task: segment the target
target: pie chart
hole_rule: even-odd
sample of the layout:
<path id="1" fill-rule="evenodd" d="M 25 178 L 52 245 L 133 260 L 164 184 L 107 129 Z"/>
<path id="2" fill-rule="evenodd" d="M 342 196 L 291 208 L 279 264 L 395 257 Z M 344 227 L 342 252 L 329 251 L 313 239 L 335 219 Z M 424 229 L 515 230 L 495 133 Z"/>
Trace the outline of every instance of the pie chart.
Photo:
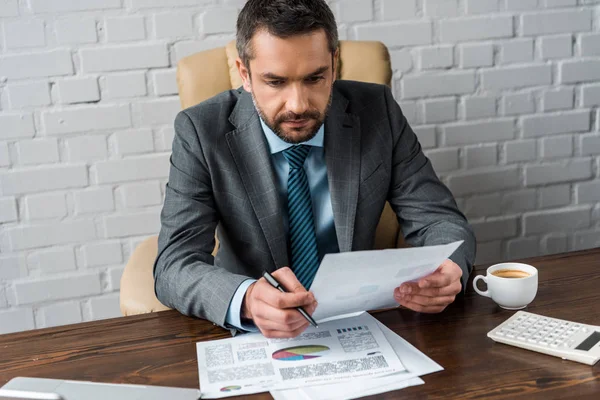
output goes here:
<path id="1" fill-rule="evenodd" d="M 221 392 L 229 392 L 242 389 L 241 388 L 241 386 L 227 386 L 220 389 Z"/>
<path id="2" fill-rule="evenodd" d="M 281 349 L 277 351 L 272 354 L 272 358 L 276 360 L 283 361 L 295 361 L 311 359 L 318 358 L 324 356 L 331 350 L 327 347 L 322 345 L 303 345 L 305 346 L 288 347 L 290 348 Z"/>

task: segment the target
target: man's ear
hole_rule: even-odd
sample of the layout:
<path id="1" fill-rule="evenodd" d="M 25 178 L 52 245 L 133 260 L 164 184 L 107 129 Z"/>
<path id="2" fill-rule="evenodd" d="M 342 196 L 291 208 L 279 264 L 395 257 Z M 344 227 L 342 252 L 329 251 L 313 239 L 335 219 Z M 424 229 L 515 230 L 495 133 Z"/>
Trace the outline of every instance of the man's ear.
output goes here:
<path id="1" fill-rule="evenodd" d="M 247 92 L 251 92 L 251 82 L 250 71 L 244 64 L 240 58 L 238 57 L 236 60 L 236 66 L 243 82 L 243 87 Z"/>

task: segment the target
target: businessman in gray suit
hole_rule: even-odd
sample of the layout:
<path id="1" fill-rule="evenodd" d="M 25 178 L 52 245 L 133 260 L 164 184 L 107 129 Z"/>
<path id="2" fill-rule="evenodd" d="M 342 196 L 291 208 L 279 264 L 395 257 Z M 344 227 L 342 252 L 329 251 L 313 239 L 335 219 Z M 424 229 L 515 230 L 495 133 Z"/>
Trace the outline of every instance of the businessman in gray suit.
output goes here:
<path id="1" fill-rule="evenodd" d="M 393 295 L 399 304 L 418 312 L 441 312 L 464 287 L 475 257 L 475 238 L 448 189 L 441 183 L 387 86 L 336 80 L 338 40 L 334 16 L 324 0 L 249 0 L 239 15 L 237 26 L 238 68 L 244 87 L 223 93 L 177 114 L 169 180 L 161 220 L 159 251 L 154 270 L 156 295 L 164 304 L 186 314 L 207 319 L 234 332 L 260 330 L 266 337 L 295 337 L 309 324 L 294 308 L 302 305 L 311 315 L 318 305 L 309 289 L 323 255 L 330 253 L 372 249 L 377 224 L 386 201 L 393 207 L 407 242 L 413 246 L 434 245 L 464 240 L 464 244 L 429 277 L 397 287 Z M 261 278 L 263 270 L 270 271 L 290 292 L 282 294 Z M 213 259 L 215 229 L 221 245 Z"/>

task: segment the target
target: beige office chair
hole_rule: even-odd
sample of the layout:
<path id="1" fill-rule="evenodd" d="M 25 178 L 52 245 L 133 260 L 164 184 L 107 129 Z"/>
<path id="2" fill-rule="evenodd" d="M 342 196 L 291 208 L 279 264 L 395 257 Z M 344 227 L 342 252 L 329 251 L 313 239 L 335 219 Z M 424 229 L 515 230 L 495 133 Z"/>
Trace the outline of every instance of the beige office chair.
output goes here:
<path id="1" fill-rule="evenodd" d="M 188 108 L 223 91 L 241 86 L 242 82 L 235 65 L 237 54 L 234 40 L 225 47 L 201 52 L 182 59 L 177 65 L 177 78 L 182 108 Z M 154 293 L 153 264 L 157 254 L 157 237 L 153 236 L 140 243 L 131 256 L 121 278 L 120 295 L 120 305 L 123 315 L 133 315 L 169 309 L 159 302 Z M 339 79 L 362 81 L 390 85 L 392 73 L 388 50 L 381 42 L 340 41 L 340 58 Z M 387 203 L 376 231 L 375 249 L 401 247 L 404 243 L 395 214 Z M 215 251 L 219 246 L 217 241 Z"/>

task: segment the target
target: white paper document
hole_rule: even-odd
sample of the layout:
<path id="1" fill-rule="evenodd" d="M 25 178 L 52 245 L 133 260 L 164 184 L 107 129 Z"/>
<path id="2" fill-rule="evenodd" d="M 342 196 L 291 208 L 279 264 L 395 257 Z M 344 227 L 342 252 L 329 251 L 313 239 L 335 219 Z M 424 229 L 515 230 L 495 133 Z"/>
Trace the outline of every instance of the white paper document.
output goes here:
<path id="1" fill-rule="evenodd" d="M 291 400 L 300 399 L 305 400 L 309 399 L 316 400 L 342 400 L 377 394 L 422 384 L 425 382 L 418 377 L 443 370 L 441 366 L 414 347 L 408 342 L 371 316 L 366 314 L 377 323 L 405 367 L 404 371 L 369 379 L 360 379 L 340 384 L 334 384 L 283 390 L 272 390 L 271 394 L 275 400 Z"/>
<path id="2" fill-rule="evenodd" d="M 361 378 L 371 378 L 405 371 L 406 370 L 375 319 L 365 313 L 353 318 L 341 319 L 320 324 L 319 328 L 309 327 L 303 334 L 291 339 L 268 339 L 258 333 L 241 335 L 234 338 L 197 343 L 197 352 L 200 386 L 203 398 L 218 398 L 230 396 L 257 393 L 271 390 L 295 388 L 303 386 L 345 382 Z"/>
<path id="3" fill-rule="evenodd" d="M 459 241 L 444 245 L 372 251 L 349 252 L 325 255 L 316 274 L 315 278 L 310 289 L 313 293 L 318 303 L 318 307 L 312 317 L 318 322 L 341 315 L 361 311 L 365 311 L 398 306 L 393 296 L 394 289 L 405 282 L 417 280 L 434 272 L 464 241 Z"/>

